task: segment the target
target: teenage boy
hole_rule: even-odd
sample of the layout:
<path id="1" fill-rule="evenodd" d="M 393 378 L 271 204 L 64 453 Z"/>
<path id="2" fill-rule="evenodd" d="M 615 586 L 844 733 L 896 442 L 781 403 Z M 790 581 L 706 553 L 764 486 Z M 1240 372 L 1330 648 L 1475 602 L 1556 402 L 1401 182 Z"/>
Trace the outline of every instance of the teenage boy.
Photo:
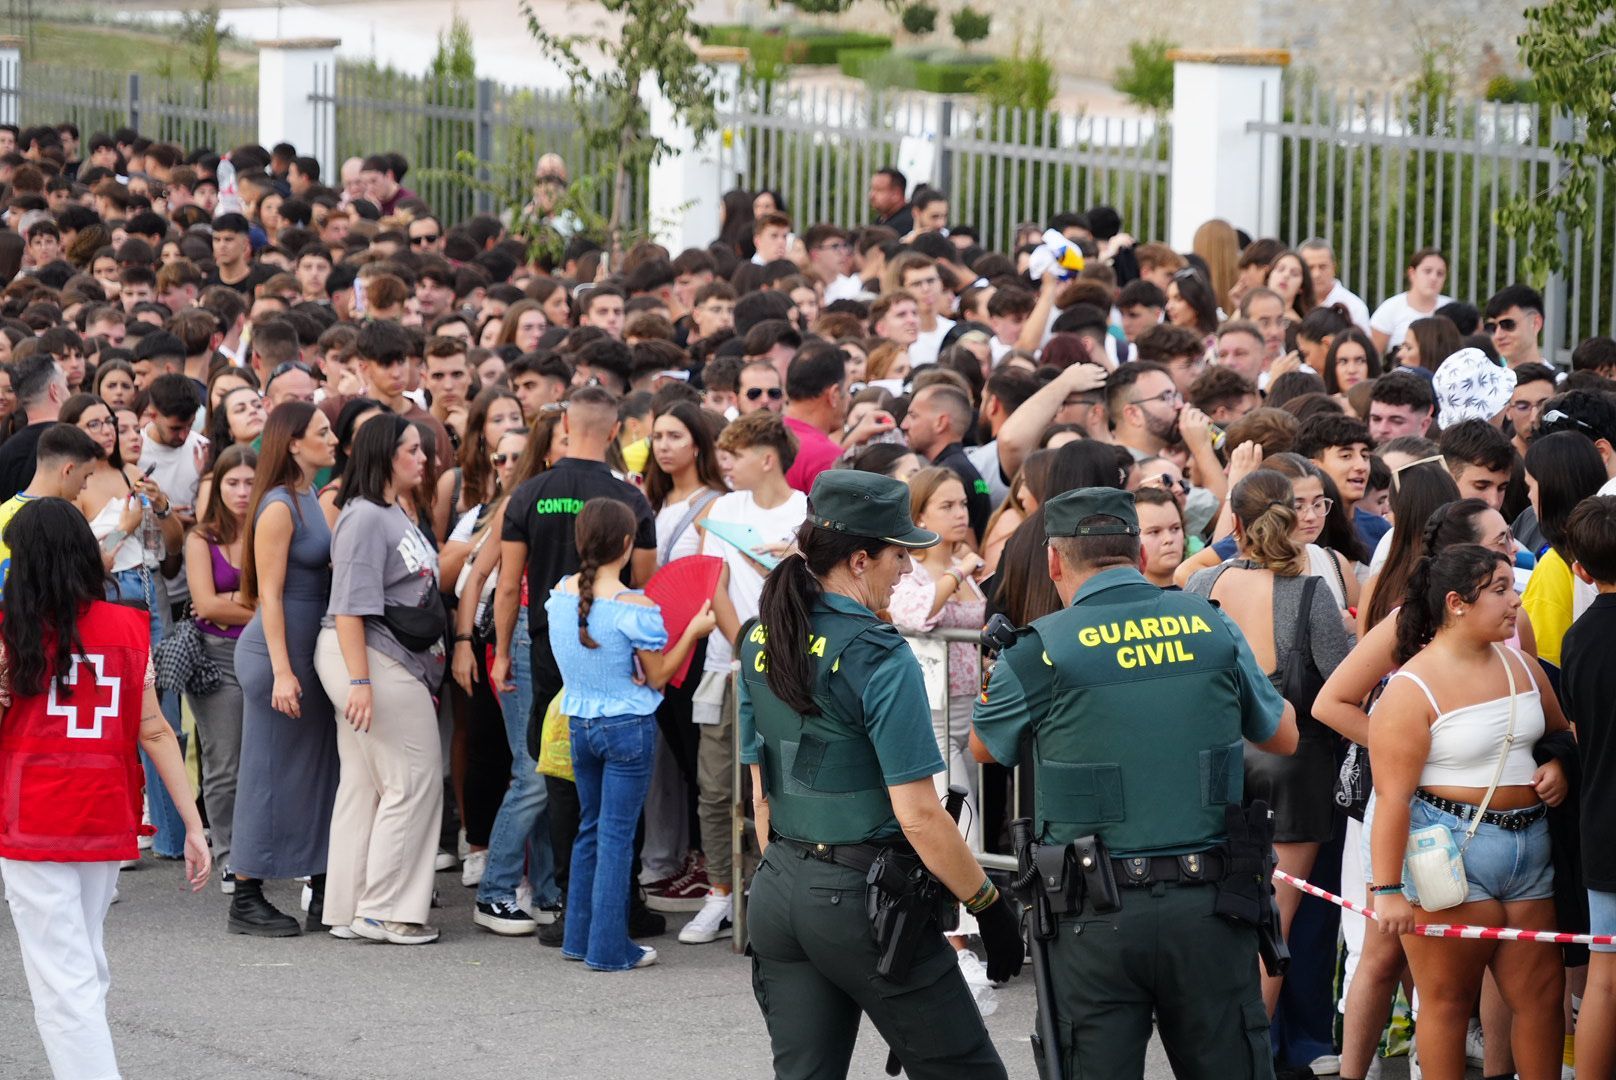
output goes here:
<path id="1" fill-rule="evenodd" d="M 604 330 L 611 338 L 620 340 L 625 316 L 625 296 L 622 290 L 610 285 L 598 285 L 587 291 L 580 302 L 579 326 L 592 326 Z"/>
<path id="2" fill-rule="evenodd" d="M 71 424 L 55 423 L 45 429 L 38 441 L 34 474 L 27 488 L 0 504 L 0 591 L 9 568 L 10 550 L 4 541 L 4 530 L 21 506 L 33 499 L 48 497 L 76 501 L 103 454 L 98 444 L 85 432 Z M 120 522 L 118 528 L 110 536 L 116 536 L 125 522 Z"/>
<path id="3" fill-rule="evenodd" d="M 1419 375 L 1401 371 L 1394 371 L 1375 380 L 1371 393 L 1368 429 L 1372 442 L 1377 443 L 1408 435 L 1425 436 L 1433 421 L 1436 403 L 1431 381 Z"/>
<path id="4" fill-rule="evenodd" d="M 918 252 L 907 252 L 894 261 L 895 276 L 901 290 L 915 297 L 919 319 L 917 336 L 908 351 L 911 368 L 936 362 L 944 338 L 955 323 L 945 316 L 953 297 L 945 291 L 936 261 Z"/>
<path id="5" fill-rule="evenodd" d="M 457 451 L 466 434 L 465 428 L 471 398 L 476 392 L 475 379 L 469 364 L 466 342 L 456 337 L 437 336 L 428 340 L 425 346 L 426 384 L 431 396 L 431 413 L 449 430 Z"/>
<path id="6" fill-rule="evenodd" d="M 1361 510 L 1358 506 L 1366 491 L 1370 468 L 1370 452 L 1374 444 L 1365 425 L 1355 418 L 1337 414 L 1321 414 L 1311 417 L 1299 427 L 1293 449 L 1316 464 L 1330 477 L 1359 537 L 1371 552 L 1391 526 L 1385 519 Z"/>
<path id="7" fill-rule="evenodd" d="M 1616 699 L 1616 590 L 1616 496 L 1594 496 L 1579 503 L 1566 522 L 1566 543 L 1574 558 L 1572 569 L 1578 579 L 1597 590 L 1596 598 L 1564 635 L 1561 653 L 1560 697 L 1575 732 L 1582 773 L 1580 795 L 1583 875 L 1588 894 L 1591 933 L 1602 935 L 1616 934 L 1616 847 L 1605 841 L 1609 824 L 1616 812 L 1616 736 L 1610 702 Z M 1616 946 L 1590 946 L 1590 965 L 1576 1032 L 1577 1069 L 1580 1076 L 1610 1077 L 1616 1067 Z"/>
<path id="8" fill-rule="evenodd" d="M 363 395 L 375 399 L 411 423 L 422 422 L 432 429 L 435 437 L 439 469 L 447 469 L 453 467 L 454 447 L 442 422 L 408 396 L 410 370 L 409 357 L 412 345 L 409 334 L 399 323 L 391 320 L 376 320 L 366 324 L 361 330 L 355 344 Z M 330 395 L 319 404 L 334 425 L 349 397 L 344 395 Z"/>
<path id="9" fill-rule="evenodd" d="M 726 456 L 726 472 L 733 491 L 716 499 L 703 522 L 702 554 L 721 556 L 726 562 L 713 603 L 719 626 L 709 638 L 701 681 L 693 698 L 693 720 L 700 728 L 697 757 L 698 815 L 709 886 L 703 907 L 680 932 L 679 941 L 694 945 L 732 936 L 731 843 L 732 761 L 735 735 L 731 704 L 731 665 L 741 625 L 756 617 L 767 567 L 752 556 L 761 552 L 744 551 L 704 528 L 709 522 L 751 527 L 774 556 L 784 552 L 807 515 L 807 496 L 785 480 L 797 454 L 797 440 L 777 414 L 761 409 L 730 423 L 719 436 L 718 447 Z"/>
<path id="10" fill-rule="evenodd" d="M 988 322 L 993 331 L 993 336 L 989 341 L 991 364 L 994 368 L 1013 349 L 1037 303 L 1037 297 L 1031 290 L 1017 287 L 997 288 L 989 298 L 987 304 Z"/>
<path id="11" fill-rule="evenodd" d="M 1502 289 L 1488 300 L 1484 312 L 1483 330 L 1492 338 L 1494 346 L 1510 368 L 1517 368 L 1524 364 L 1543 364 L 1539 341 L 1544 323 L 1542 294 L 1525 284 L 1513 284 Z"/>
<path id="12" fill-rule="evenodd" d="M 1438 445 L 1438 452 L 1458 488 L 1461 498 L 1478 498 L 1495 510 L 1501 510 L 1511 477 L 1516 455 L 1509 438 L 1486 420 L 1474 419 L 1461 422 L 1442 432 Z M 1396 528 L 1395 524 L 1381 538 L 1374 550 L 1370 565 L 1370 573 L 1378 572 L 1387 559 Z"/>

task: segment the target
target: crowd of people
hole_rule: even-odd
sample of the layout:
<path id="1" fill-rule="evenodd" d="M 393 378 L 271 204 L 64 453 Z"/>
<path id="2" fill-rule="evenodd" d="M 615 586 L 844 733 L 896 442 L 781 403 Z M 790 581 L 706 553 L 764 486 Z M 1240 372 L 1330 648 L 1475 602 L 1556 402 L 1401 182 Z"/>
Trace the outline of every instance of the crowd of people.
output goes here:
<path id="1" fill-rule="evenodd" d="M 1608 595 L 1616 578 L 1616 340 L 1582 341 L 1565 370 L 1543 361 L 1543 297 L 1519 283 L 1488 297 L 1450 297 L 1442 251 L 1416 251 L 1396 296 L 1354 296 L 1325 240 L 1251 238 L 1219 219 L 1202 225 L 1189 252 L 1130 236 L 1105 205 L 1019 226 L 1009 251 L 985 251 L 941 191 L 882 168 L 870 180 L 868 225 L 798 220 L 778 192 L 727 192 L 719 237 L 681 252 L 644 240 L 609 251 L 554 205 L 565 162 L 540 160 L 524 236 L 493 215 L 449 223 L 405 186 L 409 162 L 391 151 L 345 161 L 335 178 L 294 147 L 189 148 L 66 125 L 0 129 L 0 513 L 6 649 L 35 659 L 7 675 L 16 701 L 61 678 L 12 628 L 39 604 L 36 502 L 74 508 L 99 552 L 106 599 L 139 610 L 163 724 L 141 719 L 146 854 L 97 847 L 123 863 L 186 858 L 199 882 L 210 858 L 229 903 L 220 929 L 271 938 L 312 932 L 412 946 L 437 940 L 433 905 L 467 903 L 485 931 L 537 940 L 602 971 L 654 964 L 667 913 L 689 913 L 676 940 L 694 946 L 729 937 L 746 870 L 731 859 L 738 657 L 770 572 L 815 512 L 807 493 L 827 470 L 874 472 L 907 484 L 912 524 L 941 541 L 916 553 L 881 614 L 930 658 L 927 694 L 944 769 L 934 785 L 966 788 L 960 831 L 976 851 L 1007 852 L 1017 790 L 1006 767 L 973 761 L 968 718 L 990 663 L 977 645 L 928 636 L 1003 614 L 1020 627 L 1062 606 L 1044 561 L 1046 502 L 1076 488 L 1132 491 L 1148 582 L 1217 600 L 1299 720 L 1294 754 L 1245 748 L 1244 793 L 1274 808 L 1278 867 L 1376 908 L 1379 928 L 1281 886 L 1277 899 L 1294 966 L 1262 987 L 1283 1065 L 1362 1080 L 1400 1036 L 1387 1023 L 1400 983 L 1415 1007 L 1419 1064 L 1432 1080 L 1461 1076 L 1468 1054 L 1490 1076 L 1552 1077 L 1609 1075 L 1616 1046 L 1616 968 L 1609 949 L 1399 937 L 1424 916 L 1400 862 L 1409 829 L 1447 823 L 1466 839 L 1467 894 L 1436 921 L 1616 933 L 1616 881 L 1600 811 L 1616 790 L 1606 732 Z M 721 561 L 709 602 L 672 628 L 642 588 L 660 568 L 694 555 Z M 980 1005 L 992 998 L 968 913 L 949 937 Z M 0 868 L 42 857 L 0 819 Z M 262 886 L 303 878 L 305 914 L 279 910 Z M 83 887 L 89 924 L 115 895 L 115 877 Z M 1050 229 L 1084 256 L 1076 272 L 1050 257 Z M 194 753 L 192 784 L 178 782 L 170 737 Z"/>

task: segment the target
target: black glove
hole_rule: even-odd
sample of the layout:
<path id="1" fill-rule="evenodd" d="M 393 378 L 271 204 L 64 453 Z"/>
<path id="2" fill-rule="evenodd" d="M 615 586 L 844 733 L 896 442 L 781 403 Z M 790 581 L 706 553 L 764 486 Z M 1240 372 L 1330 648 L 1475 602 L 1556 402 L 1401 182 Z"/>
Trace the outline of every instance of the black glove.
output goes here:
<path id="1" fill-rule="evenodd" d="M 988 907 L 977 913 L 978 931 L 987 954 L 987 973 L 991 982 L 1000 983 L 1021 972 L 1025 957 L 1025 948 L 1019 921 L 1006 896 L 1002 893 Z"/>

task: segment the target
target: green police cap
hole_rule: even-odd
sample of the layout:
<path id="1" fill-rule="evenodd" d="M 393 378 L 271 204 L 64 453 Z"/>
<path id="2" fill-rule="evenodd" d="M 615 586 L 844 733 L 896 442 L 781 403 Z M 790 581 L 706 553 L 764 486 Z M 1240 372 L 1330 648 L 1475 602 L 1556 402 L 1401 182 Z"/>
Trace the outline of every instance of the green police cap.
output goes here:
<path id="1" fill-rule="evenodd" d="M 848 469 L 822 471 L 815 480 L 810 495 L 809 522 L 816 526 L 861 537 L 873 538 L 908 548 L 927 548 L 940 542 L 937 534 L 915 526 L 911 518 L 909 489 L 904 483 L 881 474 Z"/>
<path id="2" fill-rule="evenodd" d="M 1109 487 L 1094 487 L 1067 491 L 1048 501 L 1045 506 L 1046 537 L 1118 535 L 1140 535 L 1133 493 Z M 1079 525 L 1081 521 L 1095 517 L 1106 517 L 1117 519 L 1114 523 Z"/>

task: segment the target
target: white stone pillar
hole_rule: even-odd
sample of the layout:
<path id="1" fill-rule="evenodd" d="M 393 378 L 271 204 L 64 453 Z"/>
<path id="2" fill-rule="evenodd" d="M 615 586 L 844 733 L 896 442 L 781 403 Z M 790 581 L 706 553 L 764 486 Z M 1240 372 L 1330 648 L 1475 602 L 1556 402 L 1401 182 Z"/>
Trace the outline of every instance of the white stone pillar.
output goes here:
<path id="1" fill-rule="evenodd" d="M 1168 54 L 1175 64 L 1174 101 L 1171 130 L 1170 243 L 1176 250 L 1190 251 L 1197 228 L 1211 218 L 1221 218 L 1254 237 L 1279 234 L 1280 146 L 1278 136 L 1248 131 L 1248 123 L 1281 120 L 1281 76 L 1290 59 L 1288 51 L 1260 49 L 1197 50 L 1181 49 Z"/>
<path id="2" fill-rule="evenodd" d="M 21 106 L 22 57 L 21 52 L 23 41 L 21 36 L 0 36 L 0 122 L 20 126 Z"/>
<path id="3" fill-rule="evenodd" d="M 307 38 L 259 42 L 259 103 L 258 142 L 267 148 L 279 142 L 291 143 L 301 155 L 314 156 L 321 164 L 322 177 L 334 183 L 338 163 L 335 159 L 335 96 L 336 50 L 341 40 L 332 38 Z"/>
<path id="4" fill-rule="evenodd" d="M 649 180 L 649 225 L 654 239 L 674 254 L 688 247 L 704 247 L 718 235 L 722 194 L 732 183 L 733 177 L 724 177 L 720 154 L 722 126 L 698 143 L 692 132 L 650 79 L 641 91 L 649 113 L 650 132 L 667 142 L 670 151 L 651 165 Z M 697 56 L 710 70 L 721 114 L 735 92 L 747 53 L 746 49 L 725 47 L 697 47 Z"/>

